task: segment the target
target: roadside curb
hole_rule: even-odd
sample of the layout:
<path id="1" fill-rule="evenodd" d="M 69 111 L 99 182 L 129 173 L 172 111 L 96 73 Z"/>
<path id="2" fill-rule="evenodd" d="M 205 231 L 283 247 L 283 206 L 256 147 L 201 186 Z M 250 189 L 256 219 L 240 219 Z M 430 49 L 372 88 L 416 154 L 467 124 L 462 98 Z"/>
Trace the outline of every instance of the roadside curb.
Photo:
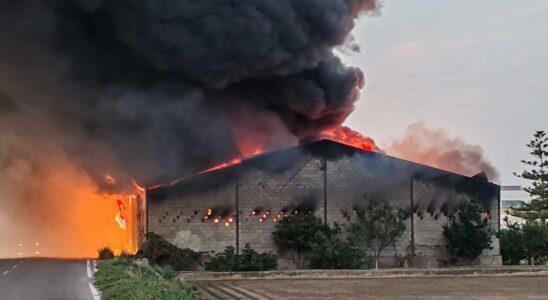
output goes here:
<path id="1" fill-rule="evenodd" d="M 86 272 L 89 280 L 88 284 L 93 298 L 95 300 L 101 300 L 101 295 L 100 291 L 96 288 L 93 282 L 93 276 L 97 270 L 96 267 L 96 262 L 94 259 L 90 264 L 90 260 L 87 260 L 86 265 Z"/>
<path id="2" fill-rule="evenodd" d="M 387 278 L 454 277 L 483 277 L 526 276 L 548 276 L 548 268 L 544 267 L 503 267 L 499 268 L 455 268 L 433 269 L 392 269 L 370 270 L 304 270 L 282 271 L 248 272 L 186 272 L 178 274 L 179 279 L 189 282 L 208 281 L 243 280 L 272 280 L 295 279 L 348 279 Z"/>

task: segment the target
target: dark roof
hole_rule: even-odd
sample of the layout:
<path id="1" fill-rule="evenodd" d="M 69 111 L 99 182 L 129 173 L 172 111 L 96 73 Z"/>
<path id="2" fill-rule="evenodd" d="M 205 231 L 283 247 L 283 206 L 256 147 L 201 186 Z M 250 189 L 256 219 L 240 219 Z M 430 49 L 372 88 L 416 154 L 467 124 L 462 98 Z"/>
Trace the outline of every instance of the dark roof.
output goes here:
<path id="1" fill-rule="evenodd" d="M 498 185 L 488 182 L 485 176 L 479 176 L 469 177 L 421 164 L 401 159 L 380 153 L 365 150 L 330 140 L 320 140 L 306 144 L 261 154 L 244 160 L 240 163 L 220 169 L 198 174 L 175 181 L 167 185 L 149 189 L 148 193 L 154 196 L 159 196 L 167 192 L 171 194 L 191 190 L 198 193 L 201 189 L 206 190 L 237 180 L 241 174 L 250 169 L 258 169 L 270 172 L 283 172 L 308 155 L 324 158 L 329 161 L 344 156 L 351 156 L 364 158 L 359 162 L 366 168 L 375 172 L 382 172 L 391 178 L 433 180 L 441 183 L 459 187 L 467 190 L 471 189 L 484 190 L 487 186 L 489 190 L 498 190 Z"/>

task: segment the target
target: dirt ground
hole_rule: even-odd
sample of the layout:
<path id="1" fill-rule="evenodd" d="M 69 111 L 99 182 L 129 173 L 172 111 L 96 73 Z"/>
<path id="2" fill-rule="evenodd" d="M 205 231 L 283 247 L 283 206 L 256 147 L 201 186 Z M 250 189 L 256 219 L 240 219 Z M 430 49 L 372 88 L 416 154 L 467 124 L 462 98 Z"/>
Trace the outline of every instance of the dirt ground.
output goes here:
<path id="1" fill-rule="evenodd" d="M 196 282 L 202 289 L 201 295 L 206 299 L 300 299 L 319 299 L 323 300 L 334 299 L 409 299 L 413 300 L 440 299 L 446 300 L 463 299 L 469 300 L 474 299 L 539 299 L 548 300 L 548 277 L 541 277 L 508 276 L 504 277 L 433 277 L 411 278 L 381 278 L 359 279 L 306 279 L 284 280 L 252 280 L 228 281 Z"/>

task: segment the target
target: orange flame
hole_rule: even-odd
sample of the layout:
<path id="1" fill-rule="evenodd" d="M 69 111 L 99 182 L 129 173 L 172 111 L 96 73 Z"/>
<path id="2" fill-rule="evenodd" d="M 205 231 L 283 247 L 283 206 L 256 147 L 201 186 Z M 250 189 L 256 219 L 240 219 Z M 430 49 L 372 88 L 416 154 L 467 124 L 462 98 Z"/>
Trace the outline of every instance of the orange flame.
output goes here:
<path id="1" fill-rule="evenodd" d="M 239 164 L 242 160 L 242 158 L 241 157 L 237 157 L 228 162 L 223 163 L 210 168 L 200 172 L 197 174 L 202 174 L 211 172 L 217 170 L 221 169 L 234 165 Z"/>
<path id="2" fill-rule="evenodd" d="M 320 138 L 328 139 L 350 146 L 364 150 L 369 151 L 382 152 L 382 150 L 376 146 L 375 142 L 370 138 L 365 136 L 360 133 L 345 126 L 340 126 L 340 127 L 323 131 L 320 135 Z M 202 171 L 198 172 L 198 174 L 203 174 L 226 168 L 240 163 L 247 158 L 258 155 L 268 150 L 276 150 L 274 149 L 266 149 L 261 146 L 254 146 L 247 140 L 246 143 L 239 142 L 238 145 L 241 155 L 227 162 L 222 163 Z"/>
<path id="3" fill-rule="evenodd" d="M 337 142 L 368 151 L 373 151 L 380 152 L 380 150 L 372 139 L 363 135 L 360 133 L 349 128 L 345 126 L 343 126 L 336 128 L 327 130 L 322 132 L 323 137 Z"/>

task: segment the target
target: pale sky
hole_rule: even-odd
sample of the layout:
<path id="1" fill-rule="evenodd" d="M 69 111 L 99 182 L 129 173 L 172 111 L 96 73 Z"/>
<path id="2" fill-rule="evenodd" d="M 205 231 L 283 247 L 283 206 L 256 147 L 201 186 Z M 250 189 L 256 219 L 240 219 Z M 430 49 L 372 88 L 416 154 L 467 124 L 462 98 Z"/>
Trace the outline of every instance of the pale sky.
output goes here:
<path id="1" fill-rule="evenodd" d="M 535 130 L 548 130 L 548 0 L 511 1 L 507 0 L 434 0 L 386 0 L 380 16 L 362 18 L 353 33 L 362 51 L 343 58 L 348 64 L 358 66 L 365 72 L 367 84 L 355 111 L 345 123 L 351 127 L 376 139 L 381 146 L 392 138 L 402 136 L 408 125 L 423 120 L 428 126 L 444 128 L 455 136 L 462 136 L 467 142 L 482 146 L 488 158 L 500 172 L 502 185 L 521 184 L 521 180 L 513 176 L 512 172 L 523 170 L 520 160 L 528 158 L 526 145 Z"/>

